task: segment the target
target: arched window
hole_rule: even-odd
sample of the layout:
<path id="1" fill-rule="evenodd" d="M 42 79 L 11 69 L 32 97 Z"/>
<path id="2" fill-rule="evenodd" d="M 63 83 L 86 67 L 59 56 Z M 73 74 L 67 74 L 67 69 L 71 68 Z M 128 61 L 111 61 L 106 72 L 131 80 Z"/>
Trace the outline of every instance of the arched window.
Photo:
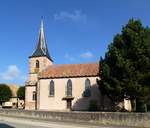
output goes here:
<path id="1" fill-rule="evenodd" d="M 49 93 L 50 96 L 54 96 L 55 91 L 54 82 L 52 79 L 50 83 L 50 87 L 49 90 L 50 88 Z"/>
<path id="2" fill-rule="evenodd" d="M 84 93 L 84 97 L 89 97 L 91 94 L 90 87 L 91 89 L 91 84 L 89 79 L 86 79 L 85 82 L 85 88 Z"/>
<path id="3" fill-rule="evenodd" d="M 32 99 L 34 102 L 37 98 L 36 91 L 33 91 L 32 98 Z"/>
<path id="4" fill-rule="evenodd" d="M 69 79 L 67 83 L 67 85 L 66 96 L 72 96 L 72 81 Z"/>
<path id="5" fill-rule="evenodd" d="M 39 60 L 36 60 L 36 68 L 39 68 L 40 67 Z"/>

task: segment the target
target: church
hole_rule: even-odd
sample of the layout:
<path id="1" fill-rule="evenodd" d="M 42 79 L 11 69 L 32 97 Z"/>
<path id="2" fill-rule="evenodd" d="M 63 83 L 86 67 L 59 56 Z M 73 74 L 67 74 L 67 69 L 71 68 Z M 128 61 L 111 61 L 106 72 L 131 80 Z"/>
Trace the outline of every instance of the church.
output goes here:
<path id="1" fill-rule="evenodd" d="M 30 110 L 37 110 L 60 111 L 65 111 L 69 110 L 76 111 L 88 111 L 93 104 L 95 106 L 97 110 L 100 110 L 102 106 L 103 107 L 110 107 L 110 101 L 102 96 L 99 90 L 97 83 L 97 79 L 100 79 L 99 75 L 99 63 L 94 63 L 72 64 L 63 64 L 58 65 L 54 63 L 52 58 L 49 53 L 44 31 L 43 20 L 41 20 L 40 30 L 37 45 L 33 53 L 29 58 L 29 75 L 28 79 L 25 84 L 25 109 Z"/>

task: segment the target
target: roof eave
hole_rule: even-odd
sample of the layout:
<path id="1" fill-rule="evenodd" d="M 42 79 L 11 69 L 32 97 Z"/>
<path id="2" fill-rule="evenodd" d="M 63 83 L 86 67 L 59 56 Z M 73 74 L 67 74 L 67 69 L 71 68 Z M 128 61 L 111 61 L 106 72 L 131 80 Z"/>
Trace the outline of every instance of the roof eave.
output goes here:
<path id="1" fill-rule="evenodd" d="M 99 77 L 99 74 L 95 75 L 90 75 L 76 76 L 65 76 L 53 77 L 48 76 L 46 77 L 42 77 L 40 76 L 37 78 L 42 79 L 55 79 L 68 78 L 74 78 L 87 77 Z"/>
<path id="2" fill-rule="evenodd" d="M 34 55 L 27 57 L 30 58 L 42 57 L 46 57 L 51 61 L 53 62 L 53 60 L 49 57 L 46 55 L 41 55 L 33 56 Z"/>

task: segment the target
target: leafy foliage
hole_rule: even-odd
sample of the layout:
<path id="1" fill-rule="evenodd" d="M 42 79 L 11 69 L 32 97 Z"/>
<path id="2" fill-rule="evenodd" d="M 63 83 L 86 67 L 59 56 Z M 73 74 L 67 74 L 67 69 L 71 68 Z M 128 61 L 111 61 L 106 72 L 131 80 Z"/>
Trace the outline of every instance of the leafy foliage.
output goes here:
<path id="1" fill-rule="evenodd" d="M 20 86 L 17 92 L 17 97 L 20 99 L 24 100 L 25 98 L 25 87 L 23 85 L 21 88 Z"/>
<path id="2" fill-rule="evenodd" d="M 122 31 L 121 33 L 116 35 L 114 38 L 113 42 L 109 45 L 107 53 L 105 54 L 105 58 L 100 60 L 100 73 L 101 81 L 97 81 L 100 85 L 100 90 L 104 93 L 108 95 L 114 102 L 117 102 L 123 100 L 123 98 L 139 99 L 143 101 L 143 102 L 147 102 L 150 98 L 150 30 L 148 27 L 144 27 L 141 22 L 142 21 L 138 20 L 130 19 L 127 25 L 123 26 Z"/>
<path id="3" fill-rule="evenodd" d="M 11 89 L 9 88 L 10 87 L 4 84 L 0 84 L 0 104 L 3 104 L 1 103 L 7 101 L 11 98 L 12 94 Z"/>
<path id="4" fill-rule="evenodd" d="M 91 100 L 89 106 L 89 111 L 97 111 L 98 109 L 97 105 L 97 101 L 93 100 Z"/>

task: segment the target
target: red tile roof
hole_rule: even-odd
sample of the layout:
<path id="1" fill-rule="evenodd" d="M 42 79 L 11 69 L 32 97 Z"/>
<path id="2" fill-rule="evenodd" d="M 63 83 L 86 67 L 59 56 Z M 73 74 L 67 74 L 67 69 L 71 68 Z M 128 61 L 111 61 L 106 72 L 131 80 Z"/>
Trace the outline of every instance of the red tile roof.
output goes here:
<path id="1" fill-rule="evenodd" d="M 50 66 L 39 74 L 39 78 L 61 78 L 76 77 L 92 76 L 98 76 L 99 70 L 99 64 L 97 63 L 89 63 L 85 64 L 74 64 L 58 65 L 52 65 Z"/>

